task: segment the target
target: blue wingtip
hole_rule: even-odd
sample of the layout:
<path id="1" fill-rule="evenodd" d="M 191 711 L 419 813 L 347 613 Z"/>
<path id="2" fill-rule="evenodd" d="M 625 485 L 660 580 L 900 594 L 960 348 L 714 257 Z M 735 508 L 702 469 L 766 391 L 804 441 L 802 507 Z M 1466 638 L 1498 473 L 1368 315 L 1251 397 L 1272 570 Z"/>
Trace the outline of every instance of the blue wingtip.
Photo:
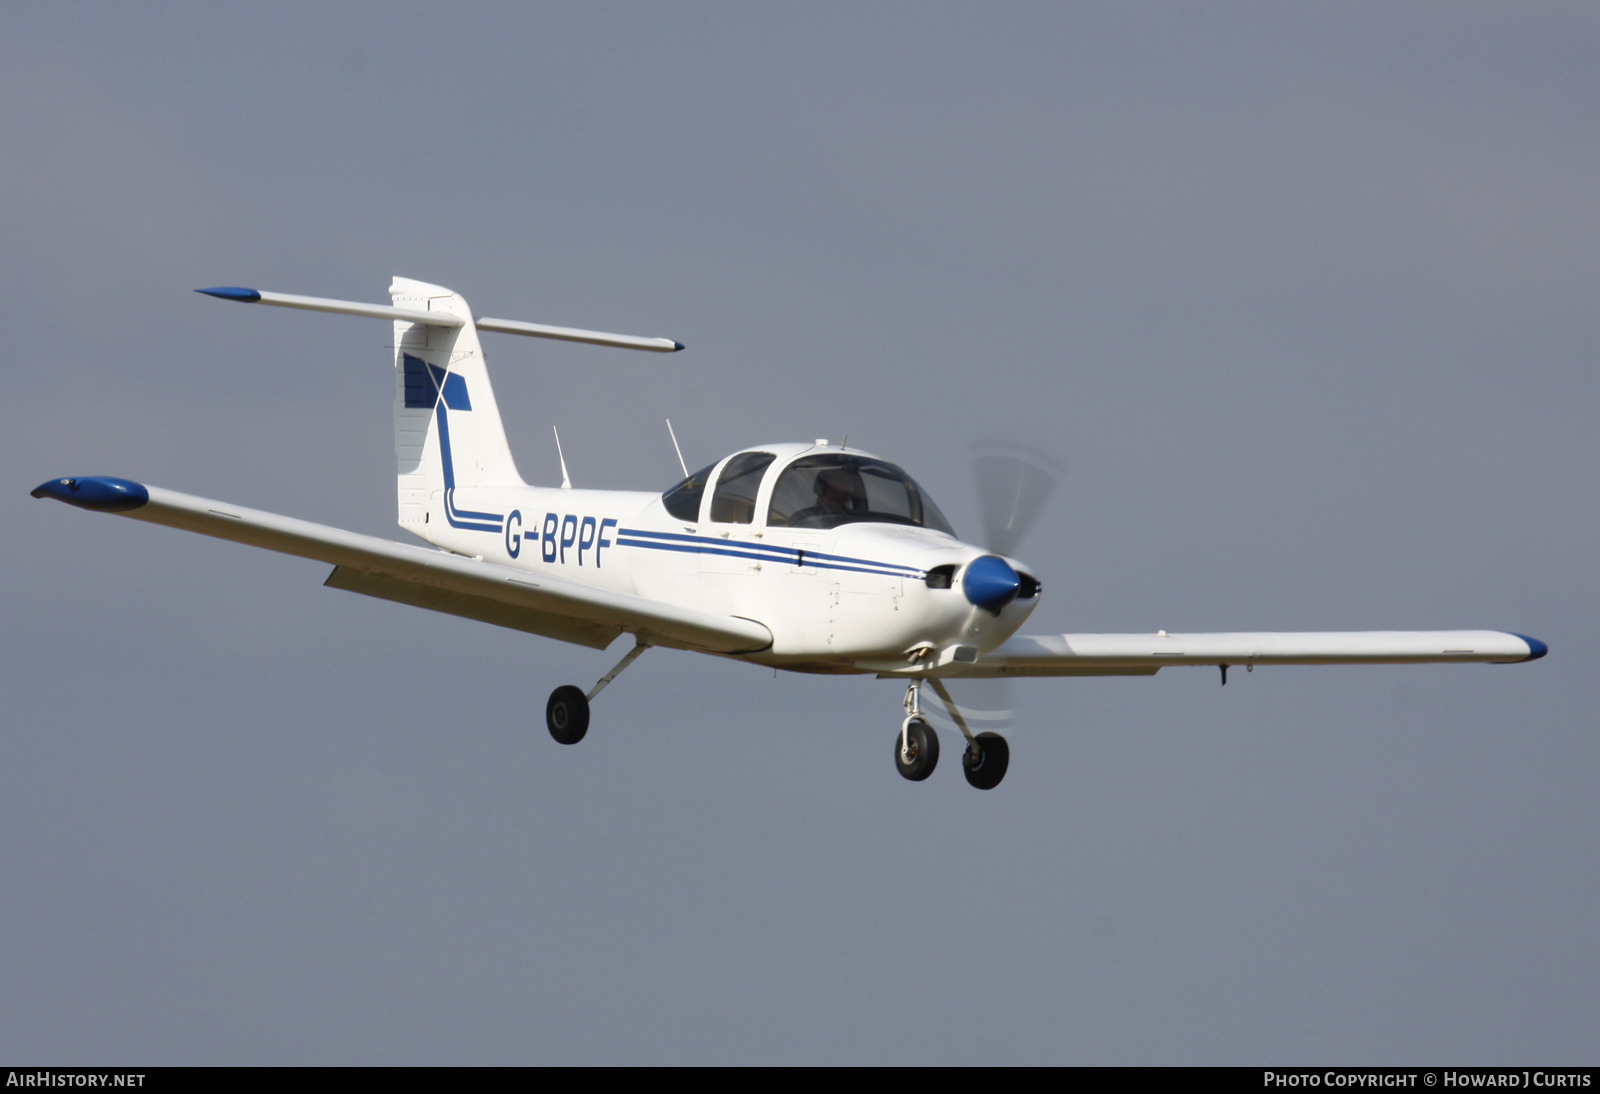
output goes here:
<path id="1" fill-rule="evenodd" d="M 1524 635 L 1516 634 L 1514 635 L 1526 642 L 1530 648 L 1530 654 L 1524 660 L 1530 661 L 1542 658 L 1548 654 L 1548 646 L 1540 640 Z"/>
<path id="2" fill-rule="evenodd" d="M 259 302 L 261 298 L 260 292 L 254 289 L 239 287 L 214 287 L 194 290 L 199 293 L 222 299 L 253 303 Z"/>
<path id="3" fill-rule="evenodd" d="M 673 352 L 681 351 L 685 348 L 684 344 L 678 342 L 674 342 L 674 348 Z"/>
<path id="4" fill-rule="evenodd" d="M 129 480 L 107 476 L 51 479 L 31 491 L 31 496 L 36 498 L 49 497 L 81 508 L 109 512 L 125 512 L 144 506 L 150 499 L 145 485 Z"/>

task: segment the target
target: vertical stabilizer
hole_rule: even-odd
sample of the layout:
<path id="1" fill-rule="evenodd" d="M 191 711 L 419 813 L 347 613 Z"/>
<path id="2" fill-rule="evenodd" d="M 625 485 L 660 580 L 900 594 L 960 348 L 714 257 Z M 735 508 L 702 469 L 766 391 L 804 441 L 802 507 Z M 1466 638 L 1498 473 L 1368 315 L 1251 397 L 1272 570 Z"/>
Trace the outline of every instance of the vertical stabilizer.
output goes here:
<path id="1" fill-rule="evenodd" d="M 460 295 L 438 286 L 397 277 L 389 287 L 394 306 L 415 311 L 453 314 L 465 322 L 453 328 L 400 321 L 394 323 L 396 390 L 394 406 L 399 525 L 429 540 L 429 521 L 443 520 L 447 526 L 489 531 L 475 526 L 491 515 L 476 510 L 471 499 L 477 489 L 522 485 L 509 449 L 470 308 Z"/>

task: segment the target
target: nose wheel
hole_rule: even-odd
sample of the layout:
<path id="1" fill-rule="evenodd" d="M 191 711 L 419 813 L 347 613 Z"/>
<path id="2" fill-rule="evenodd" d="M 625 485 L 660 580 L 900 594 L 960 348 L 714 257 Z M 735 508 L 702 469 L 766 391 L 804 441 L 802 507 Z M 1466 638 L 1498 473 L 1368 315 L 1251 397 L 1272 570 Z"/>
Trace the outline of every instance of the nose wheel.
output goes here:
<path id="1" fill-rule="evenodd" d="M 895 756 L 896 768 L 902 777 L 910 781 L 921 781 L 929 777 L 935 768 L 939 757 L 939 740 L 929 724 L 920 718 L 908 716 L 895 742 Z"/>

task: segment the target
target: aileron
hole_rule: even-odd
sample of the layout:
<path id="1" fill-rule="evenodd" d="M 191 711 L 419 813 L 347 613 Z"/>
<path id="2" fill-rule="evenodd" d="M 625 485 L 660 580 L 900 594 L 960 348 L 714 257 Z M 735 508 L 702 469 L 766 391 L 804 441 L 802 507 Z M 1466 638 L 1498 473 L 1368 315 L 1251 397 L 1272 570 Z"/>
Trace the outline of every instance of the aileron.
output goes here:
<path id="1" fill-rule="evenodd" d="M 1507 632 L 1481 630 L 1473 631 L 1243 632 L 1205 633 L 1015 635 L 962 674 L 971 677 L 1148 674 L 1167 666 L 1389 664 L 1453 662 L 1507 663 L 1541 658 L 1547 650 L 1542 642 Z"/>

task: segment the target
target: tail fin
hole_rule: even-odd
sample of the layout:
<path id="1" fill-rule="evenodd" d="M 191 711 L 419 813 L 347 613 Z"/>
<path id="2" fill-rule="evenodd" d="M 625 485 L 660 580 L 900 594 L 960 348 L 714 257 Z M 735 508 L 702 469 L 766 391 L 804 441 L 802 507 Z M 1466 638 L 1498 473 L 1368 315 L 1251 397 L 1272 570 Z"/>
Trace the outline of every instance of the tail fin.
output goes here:
<path id="1" fill-rule="evenodd" d="M 395 324 L 395 442 L 397 461 L 399 524 L 421 535 L 432 496 L 441 497 L 444 517 L 455 527 L 475 528 L 475 519 L 489 516 L 456 508 L 453 495 L 457 488 L 514 486 L 522 484 L 509 449 L 470 309 L 462 296 L 438 286 L 396 277 L 389 289 L 395 307 L 459 316 L 463 324 L 454 328 L 397 320 Z"/>

